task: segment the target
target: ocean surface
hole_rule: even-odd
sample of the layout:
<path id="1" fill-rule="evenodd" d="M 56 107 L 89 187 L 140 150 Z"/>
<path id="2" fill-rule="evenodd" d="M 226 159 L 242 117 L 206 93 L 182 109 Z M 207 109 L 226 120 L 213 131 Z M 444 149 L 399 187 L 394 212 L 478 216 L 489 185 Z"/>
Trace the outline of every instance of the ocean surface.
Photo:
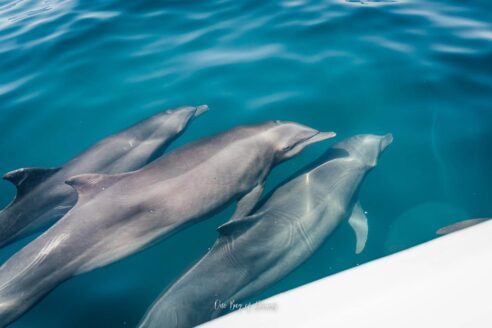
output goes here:
<path id="1" fill-rule="evenodd" d="M 275 119 L 296 121 L 323 130 L 335 130 L 339 137 L 313 146 L 294 159 L 276 168 L 268 178 L 267 191 L 315 158 L 336 141 L 358 133 L 394 133 L 394 142 L 382 156 L 378 166 L 370 173 L 361 190 L 361 203 L 368 213 L 370 229 L 367 247 L 361 255 L 354 255 L 355 238 L 348 225 L 342 225 L 314 256 L 284 279 L 251 300 L 261 299 L 434 238 L 436 229 L 459 220 L 492 215 L 492 2 L 487 0 L 383 1 L 98 1 L 0 0 L 0 173 L 23 167 L 56 167 L 104 137 L 164 109 L 184 105 L 208 104 L 211 110 L 193 123 L 171 148 L 239 125 Z M 11 326 L 18 327 L 133 327 L 164 288 L 208 249 L 216 238 L 215 228 L 227 220 L 233 211 L 232 206 L 220 214 L 146 250 L 107 267 L 79 276 L 62 284 Z M 7 205 L 16 193 L 13 185 L 0 181 L 0 207 Z M 30 237 L 0 251 L 1 262 L 34 238 Z"/>

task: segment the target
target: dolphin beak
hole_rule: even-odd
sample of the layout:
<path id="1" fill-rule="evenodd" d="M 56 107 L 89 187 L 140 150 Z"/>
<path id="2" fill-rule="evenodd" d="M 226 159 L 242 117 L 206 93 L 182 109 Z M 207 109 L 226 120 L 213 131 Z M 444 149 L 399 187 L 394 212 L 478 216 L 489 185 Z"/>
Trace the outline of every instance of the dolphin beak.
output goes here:
<path id="1" fill-rule="evenodd" d="M 195 109 L 194 117 L 200 116 L 202 114 L 208 111 L 209 109 L 210 108 L 206 105 L 199 105 L 201 106 L 197 106 Z"/>
<path id="2" fill-rule="evenodd" d="M 314 143 L 315 143 L 328 139 L 332 138 L 336 136 L 336 132 L 318 132 L 311 137 L 305 140 L 300 142 L 285 154 L 288 157 L 293 156 L 301 151 L 306 147 Z"/>
<path id="3" fill-rule="evenodd" d="M 393 135 L 391 133 L 387 133 L 389 134 L 384 135 L 381 140 L 381 151 L 384 151 L 393 141 Z"/>
<path id="4" fill-rule="evenodd" d="M 313 136 L 302 143 L 305 146 L 335 137 L 337 133 L 333 132 L 319 132 Z"/>

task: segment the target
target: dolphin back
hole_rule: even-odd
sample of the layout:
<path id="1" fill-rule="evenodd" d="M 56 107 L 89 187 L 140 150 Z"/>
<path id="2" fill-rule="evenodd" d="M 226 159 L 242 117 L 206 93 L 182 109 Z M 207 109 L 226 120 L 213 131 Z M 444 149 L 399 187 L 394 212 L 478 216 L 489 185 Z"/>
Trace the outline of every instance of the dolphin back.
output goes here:
<path id="1" fill-rule="evenodd" d="M 0 247 L 51 225 L 66 214 L 77 202 L 77 193 L 63 182 L 71 177 L 86 173 L 115 174 L 132 171 L 140 168 L 155 158 L 156 155 L 164 151 L 166 147 L 184 131 L 193 118 L 207 111 L 208 107 L 205 105 L 196 107 L 183 107 L 159 113 L 136 124 L 122 131 L 104 138 L 58 168 L 23 168 L 8 173 L 2 178 L 14 184 L 17 190 L 14 200 L 4 209 L 0 213 Z M 97 188 L 92 182 L 96 180 L 100 181 L 101 176 L 93 176 L 86 181 L 83 186 L 92 186 L 91 191 L 95 192 Z M 79 183 L 75 188 L 81 196 L 81 188 Z M 106 184 L 112 179 L 104 179 Z M 81 182 L 80 176 L 77 182 Z"/>

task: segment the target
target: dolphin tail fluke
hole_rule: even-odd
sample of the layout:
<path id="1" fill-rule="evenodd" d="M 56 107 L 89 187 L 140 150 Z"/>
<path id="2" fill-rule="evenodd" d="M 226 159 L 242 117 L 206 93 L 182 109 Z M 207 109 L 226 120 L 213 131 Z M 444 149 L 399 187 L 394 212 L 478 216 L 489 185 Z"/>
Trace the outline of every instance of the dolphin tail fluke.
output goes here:
<path id="1" fill-rule="evenodd" d="M 368 223 L 366 215 L 359 202 L 357 202 L 354 207 L 351 216 L 348 221 L 350 225 L 354 231 L 356 236 L 356 254 L 360 254 L 363 250 L 367 241 L 368 233 Z"/>
<path id="2" fill-rule="evenodd" d="M 442 228 L 436 231 L 437 236 L 438 235 L 443 235 L 451 233 L 456 231 L 461 230 L 480 223 L 488 220 L 492 220 L 489 218 L 483 218 L 481 219 L 473 219 L 461 221 L 448 226 Z"/>

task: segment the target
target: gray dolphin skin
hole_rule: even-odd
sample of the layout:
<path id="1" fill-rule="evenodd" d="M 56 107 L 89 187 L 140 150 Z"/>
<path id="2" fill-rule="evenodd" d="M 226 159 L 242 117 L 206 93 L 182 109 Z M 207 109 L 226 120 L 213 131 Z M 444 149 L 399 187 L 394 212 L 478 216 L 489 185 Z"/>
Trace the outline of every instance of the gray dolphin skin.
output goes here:
<path id="1" fill-rule="evenodd" d="M 0 326 L 6 325 L 19 316 L 59 284 L 73 276 L 106 265 L 129 255 L 215 212 L 233 200 L 239 200 L 234 217 L 243 217 L 254 207 L 262 191 L 265 178 L 273 166 L 297 154 L 308 145 L 335 136 L 332 132 L 323 133 L 300 124 L 276 121 L 255 125 L 238 127 L 217 135 L 188 144 L 163 156 L 137 171 L 115 175 L 87 174 L 74 177 L 66 182 L 77 190 L 78 200 L 74 208 L 48 230 L 14 255 L 0 267 Z"/>
<path id="2" fill-rule="evenodd" d="M 36 168 L 23 168 L 6 174 L 3 178 L 13 183 L 17 189 L 17 196 L 10 205 L 0 212 L 0 247 L 19 239 L 50 225 L 67 213 L 75 204 L 77 200 L 77 194 L 71 187 L 64 183 L 69 177 L 85 173 L 102 173 L 111 174 L 132 171 L 142 167 L 159 152 L 164 150 L 186 127 L 192 118 L 204 112 L 209 108 L 205 105 L 195 107 L 183 107 L 159 113 L 121 132 L 105 138 L 65 164 L 63 167 L 50 169 Z"/>
<path id="3" fill-rule="evenodd" d="M 184 274 L 161 295 L 146 314 L 139 327 L 192 327 L 217 317 L 221 312 L 221 304 L 229 305 L 242 300 L 269 286 L 285 276 L 313 254 L 342 221 L 348 220 L 355 229 L 361 231 L 357 235 L 365 240 L 357 248 L 363 248 L 367 234 L 367 226 L 364 213 L 356 203 L 357 191 L 366 174 L 376 165 L 379 154 L 393 141 L 390 134 L 385 136 L 359 135 L 336 144 L 322 157 L 301 174 L 276 189 L 266 200 L 253 215 L 239 218 L 234 218 L 218 228 L 219 237 L 209 252 Z"/>
<path id="4" fill-rule="evenodd" d="M 478 224 L 492 219 L 490 218 L 481 218 L 479 219 L 471 219 L 458 222 L 445 227 L 439 229 L 436 233 L 438 235 L 444 235 L 464 229 Z"/>

